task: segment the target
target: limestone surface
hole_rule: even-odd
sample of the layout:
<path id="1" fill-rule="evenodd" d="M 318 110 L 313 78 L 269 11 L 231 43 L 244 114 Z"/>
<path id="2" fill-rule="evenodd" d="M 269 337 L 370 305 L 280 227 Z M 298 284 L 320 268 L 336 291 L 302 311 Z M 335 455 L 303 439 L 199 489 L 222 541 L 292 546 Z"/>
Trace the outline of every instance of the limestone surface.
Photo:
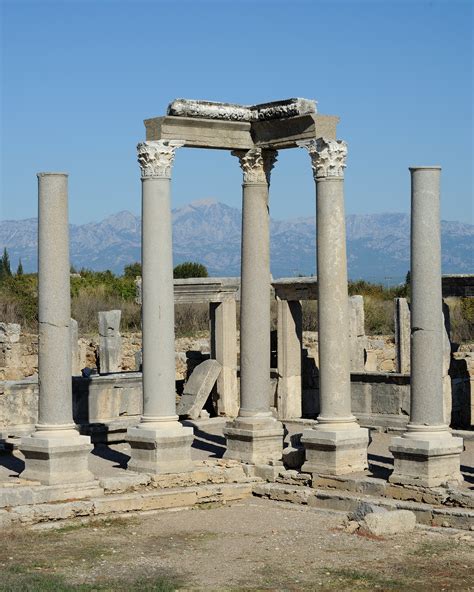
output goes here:
<path id="1" fill-rule="evenodd" d="M 388 512 L 372 512 L 367 514 L 361 524 L 360 530 L 377 536 L 392 535 L 411 532 L 415 529 L 416 523 L 416 516 L 412 511 L 406 510 L 395 510 Z"/>
<path id="2" fill-rule="evenodd" d="M 220 374 L 222 368 L 220 364 L 215 360 L 210 359 L 203 362 L 195 368 L 185 386 L 183 394 L 177 408 L 177 414 L 180 416 L 186 416 L 192 419 L 197 419 L 209 396 Z"/>

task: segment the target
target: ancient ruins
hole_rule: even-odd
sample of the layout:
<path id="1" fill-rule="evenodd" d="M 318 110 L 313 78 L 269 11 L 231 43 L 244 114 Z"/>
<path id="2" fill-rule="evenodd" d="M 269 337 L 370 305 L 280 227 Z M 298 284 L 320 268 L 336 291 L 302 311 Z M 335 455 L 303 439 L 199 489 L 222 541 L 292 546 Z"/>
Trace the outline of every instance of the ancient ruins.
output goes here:
<path id="1" fill-rule="evenodd" d="M 71 319 L 67 173 L 38 173 L 39 277 L 38 382 L 7 380 L 2 393 L 12 405 L 0 407 L 0 428 L 5 454 L 23 454 L 24 470 L 17 472 L 14 485 L 0 486 L 0 524 L 193 505 L 216 496 L 228 500 L 253 495 L 303 503 L 350 511 L 369 495 L 371 503 L 393 510 L 413 510 L 423 523 L 445 523 L 465 529 L 474 524 L 474 495 L 464 486 L 461 471 L 462 436 L 450 430 L 453 396 L 449 372 L 451 349 L 443 314 L 440 231 L 440 166 L 411 167 L 411 306 L 402 298 L 395 302 L 396 335 L 391 362 L 394 372 L 380 372 L 364 329 L 364 308 L 362 296 L 348 297 L 344 195 L 344 176 L 348 147 L 335 133 L 339 117 L 317 114 L 315 100 L 294 99 L 249 106 L 179 99 L 170 104 L 167 115 L 145 120 L 146 140 L 137 144 L 142 188 L 142 348 L 133 371 L 123 373 L 119 310 L 99 314 L 99 373 L 81 375 L 81 357 L 76 323 Z M 171 183 L 174 158 L 180 148 L 229 150 L 242 170 L 242 222 L 241 277 L 174 281 L 171 224 Z M 276 166 L 278 151 L 301 147 L 307 152 L 315 183 L 317 218 L 317 277 L 273 279 L 270 273 L 269 224 L 269 194 L 271 170 Z M 181 302 L 208 302 L 211 320 L 209 357 L 198 359 L 177 405 L 174 305 Z M 198 463 L 191 453 L 206 424 L 193 423 L 210 417 L 203 407 L 211 396 L 218 419 L 226 417 L 224 459 Z M 94 443 L 126 442 L 129 446 L 128 466 L 117 469 L 117 477 L 98 477 L 89 466 Z M 390 448 L 394 463 L 389 475 L 369 473 L 369 428 L 394 430 Z M 318 299 L 317 367 L 304 356 L 301 301 Z M 2 356 L 18 363 L 20 326 L 0 324 Z M 275 346 L 271 342 L 270 299 L 275 299 L 279 310 Z M 236 302 L 240 305 L 240 348 L 237 340 Z M 409 515 L 405 523 L 414 529 L 415 518 Z M 62 502 L 60 507 L 46 507 L 49 501 Z M 465 427 L 471 427 L 471 416 L 465 417 Z M 276 353 L 276 364 L 271 361 L 272 346 Z"/>

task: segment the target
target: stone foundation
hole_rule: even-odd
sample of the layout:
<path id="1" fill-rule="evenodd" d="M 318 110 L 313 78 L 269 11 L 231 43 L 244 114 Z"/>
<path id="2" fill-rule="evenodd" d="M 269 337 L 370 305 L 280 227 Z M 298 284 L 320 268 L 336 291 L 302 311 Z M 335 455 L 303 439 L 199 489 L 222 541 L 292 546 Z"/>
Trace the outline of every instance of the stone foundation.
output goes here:
<path id="1" fill-rule="evenodd" d="M 283 434 L 284 432 L 282 424 L 273 418 L 243 418 L 239 417 L 232 422 L 227 424 L 224 433 L 226 440 L 227 449 L 224 455 L 226 459 L 240 460 L 241 462 L 253 464 L 266 464 L 272 461 L 278 461 L 282 458 L 283 444 Z"/>
<path id="2" fill-rule="evenodd" d="M 440 437 L 431 437 L 428 433 L 424 439 L 416 438 L 411 438 L 407 435 L 393 439 L 389 449 L 394 457 L 394 470 L 389 479 L 391 483 L 403 485 L 417 485 L 425 487 L 436 487 L 444 485 L 449 482 L 460 483 L 463 479 L 460 472 L 460 455 L 463 450 L 463 442 L 462 438 L 453 437 L 449 433 Z"/>
<path id="3" fill-rule="evenodd" d="M 302 465 L 302 471 L 307 473 L 316 474 L 341 475 L 363 471 L 368 467 L 367 460 L 367 450 L 369 439 L 367 429 L 358 427 L 351 429 L 331 430 L 330 427 L 319 426 L 315 429 L 304 430 L 301 441 L 304 446 L 306 462 Z"/>
<path id="4" fill-rule="evenodd" d="M 176 427 L 168 429 L 148 428 L 143 424 L 139 427 L 128 428 L 127 439 L 131 447 L 131 458 L 128 464 L 128 470 L 141 473 L 161 474 L 187 472 L 193 470 L 193 464 L 191 460 L 191 447 L 193 440 L 193 428 L 185 427 L 176 422 Z"/>
<path id="5" fill-rule="evenodd" d="M 45 485 L 52 485 L 66 483 L 75 483 L 86 484 L 93 481 L 94 477 L 89 468 L 89 456 L 93 447 L 90 442 L 90 438 L 86 436 L 74 435 L 70 437 L 57 436 L 51 437 L 43 436 L 37 431 L 35 437 L 26 437 L 22 439 L 20 447 L 25 457 L 25 469 L 21 474 L 22 479 L 37 481 Z"/>

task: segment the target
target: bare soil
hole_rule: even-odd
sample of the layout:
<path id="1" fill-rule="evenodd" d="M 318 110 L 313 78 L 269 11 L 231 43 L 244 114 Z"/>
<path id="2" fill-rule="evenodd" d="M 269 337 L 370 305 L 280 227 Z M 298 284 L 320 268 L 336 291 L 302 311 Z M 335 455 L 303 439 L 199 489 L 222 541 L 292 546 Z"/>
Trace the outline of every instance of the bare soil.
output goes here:
<path id="1" fill-rule="evenodd" d="M 170 511 L 84 523 L 76 522 L 56 528 L 24 528 L 1 533 L 0 591 L 146 591 L 197 590 L 352 591 L 474 591 L 474 534 L 438 529 L 418 529 L 412 534 L 383 538 L 362 536 L 345 532 L 342 525 L 345 514 L 252 498 L 232 505 L 212 506 L 201 509 Z"/>

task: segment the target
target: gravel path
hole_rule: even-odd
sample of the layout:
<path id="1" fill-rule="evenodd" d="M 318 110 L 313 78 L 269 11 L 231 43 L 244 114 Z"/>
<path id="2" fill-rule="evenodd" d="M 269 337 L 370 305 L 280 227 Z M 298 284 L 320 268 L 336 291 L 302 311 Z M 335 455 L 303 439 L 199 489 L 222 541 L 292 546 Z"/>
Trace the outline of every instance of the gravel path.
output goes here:
<path id="1" fill-rule="evenodd" d="M 57 529 L 24 529 L 2 534 L 2 546 L 0 590 L 175 590 L 290 590 L 353 591 L 364 590 L 435 591 L 442 590 L 465 591 L 474 590 L 473 570 L 474 535 L 447 530 L 417 529 L 413 534 L 381 538 L 349 534 L 341 528 L 345 514 L 252 498 L 235 504 L 203 509 L 171 511 L 64 527 Z M 25 588 L 25 582 L 33 582 L 33 587 Z M 50 587 L 42 587 L 46 581 Z"/>

